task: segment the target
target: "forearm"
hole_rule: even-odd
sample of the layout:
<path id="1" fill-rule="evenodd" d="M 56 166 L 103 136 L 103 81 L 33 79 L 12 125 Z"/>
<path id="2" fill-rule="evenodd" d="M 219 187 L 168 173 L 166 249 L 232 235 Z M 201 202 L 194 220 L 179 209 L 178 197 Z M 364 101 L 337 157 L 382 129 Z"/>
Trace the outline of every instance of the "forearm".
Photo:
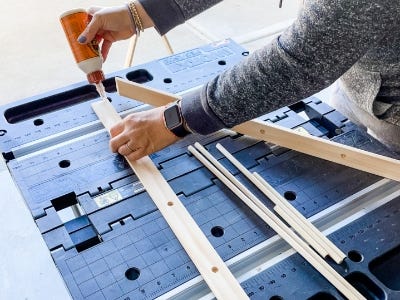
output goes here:
<path id="1" fill-rule="evenodd" d="M 182 109 L 186 120 L 190 128 L 197 132 L 206 134 L 224 127 L 232 127 L 238 124 L 299 100 L 311 95 L 329 85 L 338 78 L 346 71 L 372 47 L 376 46 L 382 37 L 398 25 L 398 21 L 394 20 L 396 14 L 392 14 L 390 1 L 382 0 L 372 4 L 366 0 L 362 0 L 353 2 L 344 0 L 314 0 L 312 5 L 306 6 L 303 12 L 292 26 L 270 44 L 257 51 L 246 60 L 223 73 L 208 83 L 201 94 L 193 95 L 187 100 L 182 102 Z"/>

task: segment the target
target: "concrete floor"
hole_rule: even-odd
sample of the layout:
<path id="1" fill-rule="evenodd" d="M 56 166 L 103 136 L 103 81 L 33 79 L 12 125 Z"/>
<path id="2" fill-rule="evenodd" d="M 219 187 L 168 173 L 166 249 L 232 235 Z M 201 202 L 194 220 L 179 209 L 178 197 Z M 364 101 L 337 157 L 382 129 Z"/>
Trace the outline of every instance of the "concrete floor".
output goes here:
<path id="1" fill-rule="evenodd" d="M 1 42 L 0 53 L 0 105 L 22 99 L 85 80 L 85 75 L 76 67 L 57 16 L 69 9 L 80 7 L 86 8 L 93 4 L 108 5 L 119 5 L 125 1 L 51 1 L 17 0 L 0 2 L 0 11 L 2 12 L 0 38 Z M 69 299 L 68 294 L 24 202 L 14 185 L 4 163 L 0 161 L 0 201 L 0 299 Z M 176 53 L 214 41 L 230 37 L 237 41 L 251 51 L 262 46 L 275 34 L 290 24 L 297 12 L 297 1 L 284 1 L 282 9 L 277 8 L 279 1 L 251 0 L 245 1 L 227 0 L 171 31 L 168 37 Z M 160 38 L 154 30 L 147 30 L 140 38 L 134 61 L 135 65 L 166 56 L 167 52 Z M 110 73 L 124 68 L 125 57 L 128 46 L 128 40 L 114 44 L 104 68 L 105 73 Z"/>

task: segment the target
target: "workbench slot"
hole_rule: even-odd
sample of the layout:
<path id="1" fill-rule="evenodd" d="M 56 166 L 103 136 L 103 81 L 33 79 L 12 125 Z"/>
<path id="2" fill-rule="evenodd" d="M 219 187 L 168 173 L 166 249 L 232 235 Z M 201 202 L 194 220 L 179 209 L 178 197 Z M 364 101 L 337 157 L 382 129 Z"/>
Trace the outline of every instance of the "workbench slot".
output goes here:
<path id="1" fill-rule="evenodd" d="M 56 211 L 59 211 L 73 205 L 77 204 L 77 197 L 75 193 L 74 192 L 70 192 L 70 193 L 62 195 L 62 196 L 52 199 L 51 202 L 53 206 Z"/>
<path id="2" fill-rule="evenodd" d="M 98 93 L 93 85 L 87 85 L 81 87 L 50 96 L 19 105 L 8 109 L 4 113 L 5 118 L 9 124 L 15 124 L 48 113 L 59 110 L 84 102 L 95 99 L 99 97 Z"/>
<path id="3" fill-rule="evenodd" d="M 346 276 L 346 280 L 351 283 L 351 285 L 355 287 L 360 293 L 368 299 L 378 300 L 382 300 L 386 299 L 386 296 L 384 291 L 377 285 L 366 275 L 364 273 L 358 272 L 354 272 Z"/>
<path id="4" fill-rule="evenodd" d="M 399 274 L 400 266 L 400 245 L 376 258 L 369 264 L 369 268 L 372 274 L 373 274 L 387 287 L 392 290 L 400 291 L 400 272 Z"/>
<path id="5" fill-rule="evenodd" d="M 131 81 L 142 84 L 143 83 L 149 82 L 153 80 L 153 76 L 145 69 L 139 69 L 134 71 L 133 71 L 126 74 L 126 78 Z"/>

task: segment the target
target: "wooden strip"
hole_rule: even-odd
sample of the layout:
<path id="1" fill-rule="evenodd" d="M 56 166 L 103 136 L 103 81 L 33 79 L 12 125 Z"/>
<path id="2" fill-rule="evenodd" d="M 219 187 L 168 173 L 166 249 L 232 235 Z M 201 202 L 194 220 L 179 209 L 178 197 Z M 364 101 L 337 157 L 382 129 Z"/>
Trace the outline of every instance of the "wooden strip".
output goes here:
<path id="1" fill-rule="evenodd" d="M 195 265 L 217 299 L 248 299 L 248 297 L 225 264 L 181 202 L 148 156 L 136 161 L 127 160 L 134 172 L 138 177 L 146 190 L 152 199 Z M 98 102 L 92 104 L 93 109 L 108 131 L 117 122 L 122 120 L 110 102 L 106 100 Z"/>
<path id="2" fill-rule="evenodd" d="M 271 123 L 263 122 L 259 120 L 252 120 L 241 124 L 233 128 L 236 132 L 250 136 L 260 140 L 270 142 L 304 153 L 340 164 L 361 170 L 366 172 L 398 181 L 400 181 L 400 161 L 395 159 L 372 153 L 332 141 L 309 135 L 305 135 L 279 126 Z M 173 97 L 168 93 L 163 92 L 152 89 L 148 92 L 145 86 L 135 84 L 129 81 L 116 78 L 117 88 L 121 95 L 131 98 L 156 106 L 164 105 L 174 100 L 177 96 Z M 136 90 L 141 89 L 140 95 Z"/>
<path id="3" fill-rule="evenodd" d="M 137 43 L 138 39 L 138 35 L 136 34 L 135 36 L 130 38 L 128 49 L 125 60 L 125 67 L 129 67 L 132 65 L 133 61 L 133 59 Z"/>
<path id="4" fill-rule="evenodd" d="M 204 156 L 229 180 L 244 194 L 249 198 L 262 210 L 267 209 L 263 203 L 249 190 L 239 181 L 217 160 L 202 146 L 201 146 L 197 141 L 194 145 L 197 150 Z M 282 216 L 286 222 L 314 248 L 321 256 L 326 257 L 328 254 L 323 245 L 319 243 L 314 238 L 306 229 L 308 227 L 303 227 L 293 215 L 284 212 L 282 213 L 286 216 Z M 273 208 L 275 209 L 279 215 L 281 211 L 279 205 L 277 205 Z"/>
<path id="5" fill-rule="evenodd" d="M 189 145 L 188 150 L 200 161 L 220 180 L 237 196 L 255 213 L 300 254 L 336 288 L 346 297 L 349 299 L 365 299 L 354 287 L 343 278 L 325 261 L 318 255 L 298 236 L 279 219 L 276 215 L 271 212 L 263 205 L 263 208 L 260 207 L 249 198 L 232 182 L 227 178 L 221 172 L 193 147 Z"/>
<path id="6" fill-rule="evenodd" d="M 313 238 L 311 232 L 308 232 L 306 227 L 302 227 L 300 223 L 291 215 L 290 211 L 286 209 L 279 205 L 275 205 L 273 209 L 275 210 L 278 215 L 296 231 L 298 235 L 299 235 L 318 253 L 324 258 L 328 256 L 328 254 L 331 258 L 332 256 L 333 255 L 328 252 L 323 244 L 319 243 L 319 241 Z"/>
<path id="7" fill-rule="evenodd" d="M 168 51 L 170 55 L 174 54 L 174 52 L 168 39 L 166 35 L 163 35 L 162 38 L 163 41 L 165 46 Z"/>
<path id="8" fill-rule="evenodd" d="M 325 249 L 327 249 L 329 256 L 338 264 L 342 263 L 346 256 L 343 252 L 324 235 L 307 219 L 291 205 L 278 193 L 258 174 L 254 171 L 254 184 L 256 184 L 264 194 L 269 193 L 267 194 L 275 193 L 277 198 L 273 199 L 278 203 L 278 207 L 282 208 L 285 212 L 289 213 L 290 218 L 296 219 L 301 225 L 308 230 L 310 235 Z M 260 183 L 258 185 L 257 181 Z"/>
<path id="9" fill-rule="evenodd" d="M 282 207 L 290 217 L 290 218 L 283 217 L 294 229 L 300 233 L 307 242 L 319 253 L 324 257 L 326 252 L 337 264 L 342 263 L 346 256 L 342 251 L 325 236 L 310 222 L 281 196 L 278 192 L 261 177 L 256 173 L 252 173 L 245 168 L 235 157 L 220 144 L 218 143 L 215 147 L 240 171 L 261 191 L 277 206 L 276 210 L 278 214 L 283 211 L 278 208 Z M 320 248 L 325 249 L 325 251 L 320 251 Z M 305 230 L 305 235 L 301 234 L 304 232 L 303 227 Z"/>
<path id="10" fill-rule="evenodd" d="M 116 84 L 119 95 L 123 96 L 140 101 L 144 103 L 149 104 L 156 107 L 165 105 L 176 100 L 182 97 L 169 93 L 160 91 L 156 89 L 150 87 L 146 87 L 140 84 L 124 79 L 116 77 Z"/>
<path id="11" fill-rule="evenodd" d="M 395 180 L 400 182 L 400 161 L 395 159 L 376 154 L 349 146 L 340 144 L 332 141 L 309 135 L 298 133 L 271 123 L 266 123 L 259 120 L 253 120 L 240 124 L 232 129 L 236 132 L 250 136 L 260 140 L 268 141 L 300 152 L 364 171 L 380 176 Z"/>

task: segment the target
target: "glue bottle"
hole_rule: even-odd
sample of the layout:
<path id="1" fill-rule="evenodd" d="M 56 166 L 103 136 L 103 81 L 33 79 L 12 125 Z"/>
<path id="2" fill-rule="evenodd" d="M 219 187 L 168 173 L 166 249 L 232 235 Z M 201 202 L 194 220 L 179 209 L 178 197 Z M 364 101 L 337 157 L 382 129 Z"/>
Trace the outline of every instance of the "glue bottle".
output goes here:
<path id="1" fill-rule="evenodd" d="M 77 40 L 79 36 L 85 29 L 91 17 L 84 9 L 75 9 L 64 12 L 60 17 L 60 21 L 75 59 L 78 66 L 87 76 L 88 82 L 97 86 L 102 85 L 101 83 L 105 78 L 102 69 L 102 57 L 99 50 L 99 46 L 95 38 L 91 43 L 85 44 L 80 44 Z"/>

